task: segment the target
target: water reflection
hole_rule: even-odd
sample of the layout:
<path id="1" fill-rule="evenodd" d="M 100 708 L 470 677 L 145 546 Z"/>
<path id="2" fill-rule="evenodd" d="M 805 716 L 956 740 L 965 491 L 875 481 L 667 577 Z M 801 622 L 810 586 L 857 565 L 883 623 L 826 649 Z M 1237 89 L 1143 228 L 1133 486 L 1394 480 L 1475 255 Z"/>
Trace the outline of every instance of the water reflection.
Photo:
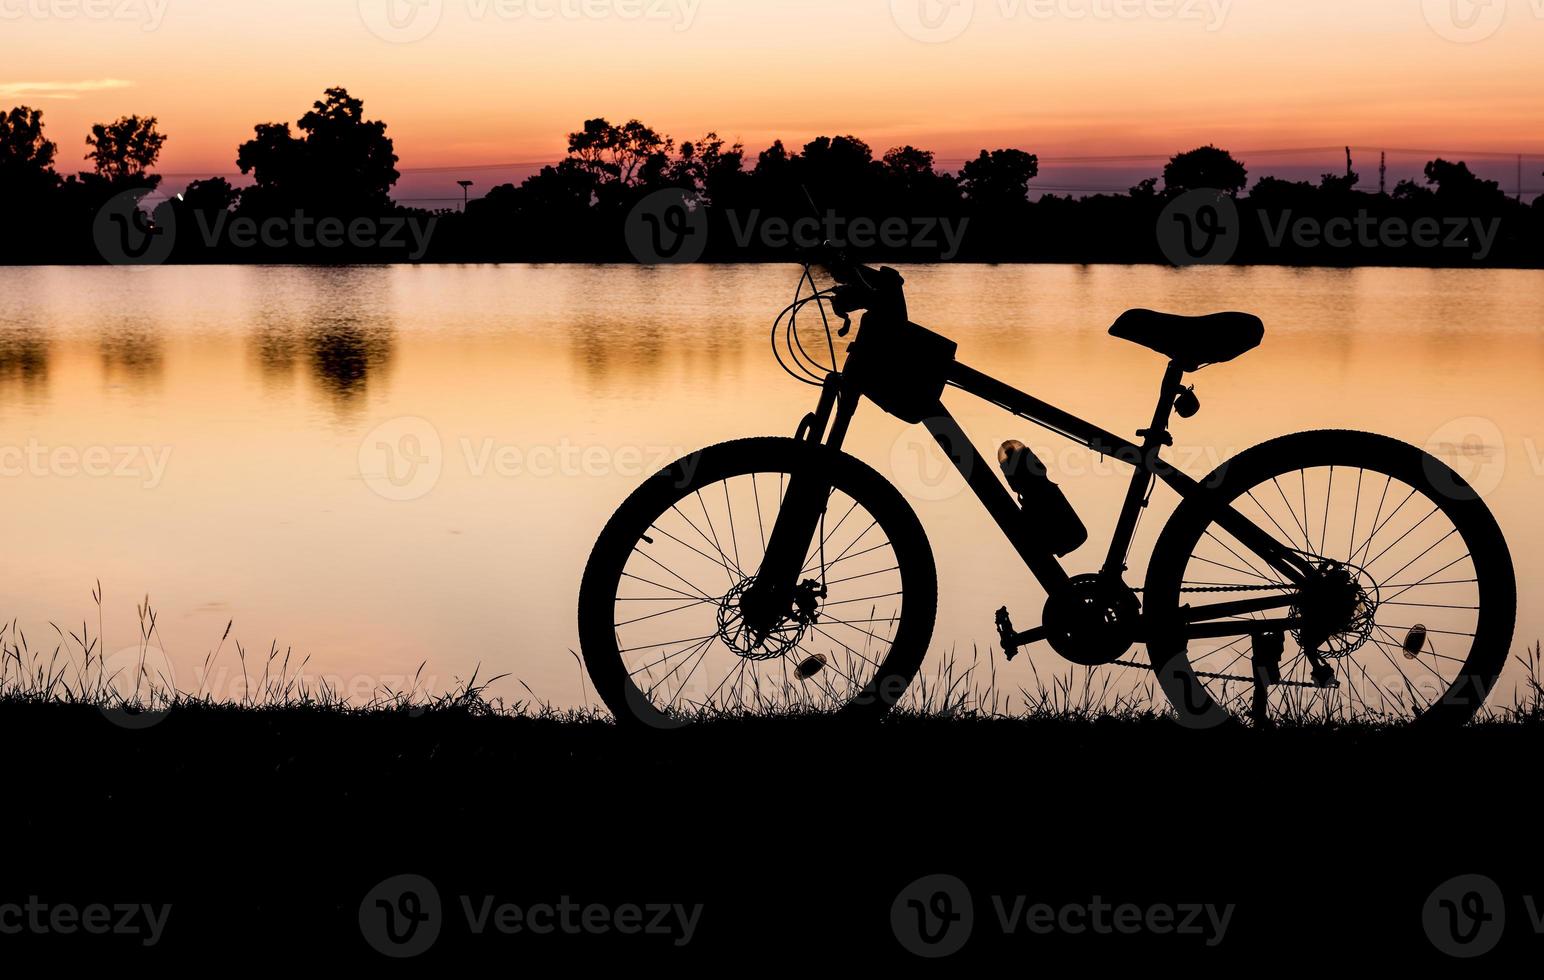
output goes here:
<path id="1" fill-rule="evenodd" d="M 154 321 L 125 318 L 104 327 L 98 342 L 104 379 L 109 385 L 122 383 L 136 389 L 147 390 L 156 387 L 160 382 L 164 366 L 163 338 Z"/>
<path id="2" fill-rule="evenodd" d="M 274 387 L 286 387 L 293 381 L 297 368 L 304 364 L 315 389 L 327 396 L 336 409 L 347 409 L 367 391 L 371 378 L 387 368 L 394 350 L 394 332 L 388 323 L 354 317 L 334 316 L 298 327 L 270 321 L 257 324 L 249 340 L 250 357 L 257 366 L 265 383 Z"/>
<path id="3" fill-rule="evenodd" d="M 0 325 L 0 385 L 15 386 L 30 396 L 42 395 L 47 389 L 50 344 L 46 334 L 34 326 L 26 325 Z"/>
<path id="4" fill-rule="evenodd" d="M 163 480 L 30 478 L 4 481 L 14 540 L 0 557 L 14 612 L 38 629 L 79 616 L 96 576 L 120 598 L 154 588 L 158 605 L 181 618 L 178 670 L 198 677 L 199 638 L 217 639 L 233 617 L 243 640 L 296 642 L 328 669 L 410 678 L 426 658 L 439 690 L 483 662 L 562 704 L 588 698 L 573 660 L 573 600 L 591 541 L 613 509 L 651 471 L 686 450 L 728 438 L 791 430 L 816 396 L 779 373 L 769 350 L 771 319 L 791 300 L 797 269 L 779 266 L 645 267 L 402 267 L 382 268 L 193 267 L 0 269 L 0 440 L 59 448 L 142 444 L 173 451 Z M 1035 266 L 938 266 L 905 268 L 912 318 L 961 342 L 961 360 L 1126 436 L 1150 416 L 1162 359 L 1104 334 L 1119 313 L 1135 305 L 1190 314 L 1237 308 L 1261 314 L 1268 328 L 1262 350 L 1195 377 L 1204 409 L 1177 432 L 1176 462 L 1197 477 L 1239 449 L 1292 429 L 1354 426 L 1434 447 L 1462 470 L 1495 475 L 1486 498 L 1513 542 L 1521 596 L 1544 587 L 1539 500 L 1544 439 L 1544 273 Z M 1043 598 L 971 496 L 937 482 L 948 470 L 928 437 L 865 408 L 855 422 L 850 449 L 904 489 L 932 538 L 939 571 L 938 650 L 995 647 L 992 613 L 1002 604 L 1036 609 Z M 1130 471 L 950 391 L 951 407 L 983 450 L 1012 437 L 1042 449 L 1097 543 L 1108 540 Z M 397 473 L 419 464 L 421 496 L 384 496 L 361 477 L 362 455 L 385 445 L 401 450 Z M 1130 563 L 1139 570 L 1174 501 L 1159 492 Z M 423 451 L 385 423 L 419 418 L 440 437 L 440 453 Z M 1519 603 L 1519 645 L 1544 635 L 1544 609 Z M 130 600 L 108 634 L 133 638 L 138 627 Z M 1095 544 L 1068 564 L 1084 572 L 1101 557 Z M 823 352 L 824 330 L 812 317 L 806 343 Z"/>
<path id="5" fill-rule="evenodd" d="M 308 364 L 316 387 L 330 395 L 341 407 L 351 403 L 365 392 L 371 374 L 383 370 L 389 362 L 393 348 L 392 330 L 387 326 L 358 319 L 339 318 L 331 321 L 313 324 L 306 332 L 305 343 Z"/>
<path id="6" fill-rule="evenodd" d="M 623 322 L 613 318 L 586 316 L 575 321 L 571 351 L 576 364 L 591 382 L 602 382 L 616 374 L 644 379 L 657 375 L 663 368 L 667 359 L 667 339 L 663 324 L 644 321 Z"/>
<path id="7" fill-rule="evenodd" d="M 282 281 L 254 269 L 248 282 L 257 308 L 248 341 L 250 356 L 266 385 L 286 388 L 303 365 L 314 389 L 324 395 L 336 411 L 351 413 L 371 384 L 390 364 L 395 345 L 393 278 L 391 270 L 376 267 L 323 267 L 292 270 Z"/>
<path id="8" fill-rule="evenodd" d="M 251 358 L 258 368 L 263 381 L 271 387 L 287 387 L 293 382 L 299 355 L 293 326 L 277 314 L 265 311 L 256 317 L 249 343 Z"/>

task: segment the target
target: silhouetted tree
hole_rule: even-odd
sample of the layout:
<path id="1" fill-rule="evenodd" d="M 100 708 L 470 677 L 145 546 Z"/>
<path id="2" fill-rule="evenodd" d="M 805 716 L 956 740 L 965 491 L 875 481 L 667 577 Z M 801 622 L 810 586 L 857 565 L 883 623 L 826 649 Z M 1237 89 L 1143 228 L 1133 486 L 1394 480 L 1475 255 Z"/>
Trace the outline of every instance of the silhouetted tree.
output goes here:
<path id="1" fill-rule="evenodd" d="M 229 210 L 235 206 L 241 195 L 240 191 L 233 187 L 224 177 L 215 177 L 203 180 L 196 180 L 189 183 L 180 197 L 185 206 L 191 211 L 213 212 Z"/>
<path id="2" fill-rule="evenodd" d="M 1354 171 L 1350 171 L 1343 173 L 1322 173 L 1319 188 L 1327 194 L 1344 194 L 1353 191 L 1360 178 L 1359 174 Z"/>
<path id="3" fill-rule="evenodd" d="M 1247 169 L 1227 151 L 1209 144 L 1205 146 L 1174 155 L 1164 167 L 1163 176 L 1166 192 L 1172 194 L 1194 189 L 1211 188 L 1236 196 L 1247 184 Z"/>
<path id="4" fill-rule="evenodd" d="M 967 197 L 977 209 L 1004 207 L 1016 208 L 1027 201 L 1029 183 L 1038 173 L 1038 156 L 1018 149 L 998 149 L 990 152 L 982 150 L 975 159 L 965 162 L 960 172 L 960 185 Z"/>
<path id="5" fill-rule="evenodd" d="M 159 175 L 147 175 L 147 171 L 157 162 L 167 137 L 157 130 L 157 118 L 132 115 L 120 118 L 109 124 L 94 124 L 85 141 L 91 150 L 85 157 L 92 162 L 96 175 L 115 185 L 130 181 L 137 182 L 144 180 L 151 188 L 159 184 Z"/>
<path id="6" fill-rule="evenodd" d="M 57 146 L 43 135 L 42 111 L 25 106 L 17 106 L 0 116 L 0 195 L 10 198 L 24 194 L 36 194 L 55 188 L 60 179 L 53 167 Z"/>
<path id="7" fill-rule="evenodd" d="M 363 101 L 353 97 L 342 87 L 330 88 L 296 124 L 304 136 L 293 136 L 288 123 L 266 123 L 254 127 L 254 138 L 238 147 L 237 163 L 243 174 L 251 174 L 255 184 L 241 195 L 242 210 L 268 214 L 302 211 L 312 215 L 361 216 L 383 213 L 393 207 L 388 193 L 399 177 L 392 139 L 385 134 L 386 123 L 364 118 Z"/>
<path id="8" fill-rule="evenodd" d="M 1128 196 L 1135 199 L 1151 200 L 1157 196 L 1156 186 L 1159 178 L 1151 177 L 1140 181 L 1129 189 Z"/>
<path id="9" fill-rule="evenodd" d="M 43 135 L 42 111 L 25 106 L 16 106 L 0 116 L 0 211 L 7 225 L 4 234 L 0 234 L 0 261 L 26 261 L 28 256 L 46 255 L 56 248 L 53 237 L 59 233 L 57 190 L 62 180 L 53 168 L 57 146 Z"/>
<path id="10" fill-rule="evenodd" d="M 1423 203 L 1430 202 L 1435 196 L 1435 191 L 1431 188 L 1409 179 L 1404 179 L 1397 182 L 1391 196 L 1394 200 L 1405 203 Z"/>
<path id="11" fill-rule="evenodd" d="M 585 120 L 581 130 L 568 134 L 568 151 L 584 168 L 592 172 L 603 182 L 613 180 L 629 185 L 633 184 L 649 160 L 666 157 L 673 148 L 673 142 L 635 118 L 620 126 L 613 125 L 603 118 Z"/>
<path id="12" fill-rule="evenodd" d="M 1173 194 L 1201 187 L 1236 196 L 1246 187 L 1247 170 L 1226 151 L 1210 145 L 1175 155 L 1158 176 L 1140 181 L 1125 194 L 1045 195 L 1028 200 L 1039 159 L 1020 148 L 983 149 L 954 175 L 936 170 L 932 152 L 912 145 L 894 146 L 877 159 L 867 143 L 853 135 L 817 136 L 795 152 L 776 140 L 747 169 L 744 148 L 711 132 L 681 144 L 636 119 L 617 126 L 597 116 L 569 135 L 569 155 L 518 184 L 499 184 L 460 213 L 410 211 L 391 201 L 397 159 L 384 122 L 365 118 L 363 102 L 334 87 L 294 124 L 264 122 L 238 150 L 238 163 L 254 182 L 241 190 L 222 178 L 195 181 L 154 210 L 153 222 L 213 230 L 228 227 L 225 216 L 332 218 L 433 217 L 439 224 L 428 259 L 625 260 L 631 256 L 624 229 L 637 204 L 659 188 L 676 187 L 702 195 L 708 259 L 785 259 L 812 234 L 841 236 L 865 258 L 926 261 L 949 257 L 990 261 L 1165 262 L 1153 231 Z M 1237 205 L 1243 219 L 1235 262 L 1544 265 L 1544 196 L 1526 208 L 1460 162 L 1427 162 L 1423 180 L 1401 180 L 1389 196 L 1357 192 L 1355 173 L 1327 173 L 1316 183 L 1263 176 Z M 0 239 L 0 261 L 97 261 L 102 209 L 116 194 L 146 195 L 161 178 L 152 172 L 166 139 L 153 117 L 128 116 L 93 127 L 87 139 L 93 170 L 62 178 L 53 170 L 58 147 L 44 135 L 41 112 L 20 105 L 0 115 L 0 201 L 13 233 Z M 403 251 L 364 245 L 321 248 L 295 241 L 250 245 L 224 235 L 177 234 L 172 261 L 374 261 L 404 257 Z M 1367 236 L 1366 218 L 1457 228 L 1442 245 Z M 1345 228 L 1344 218 L 1354 218 L 1354 236 L 1316 234 L 1314 229 Z"/>
<path id="13" fill-rule="evenodd" d="M 741 144 L 726 145 L 725 141 L 712 131 L 697 140 L 683 142 L 678 149 L 678 159 L 671 172 L 672 180 L 710 194 L 714 186 L 734 179 L 743 173 L 744 150 Z"/>
<path id="14" fill-rule="evenodd" d="M 1306 205 L 1314 200 L 1321 188 L 1306 181 L 1291 181 L 1271 176 L 1264 176 L 1257 180 L 1246 199 L 1259 209 L 1298 208 Z"/>
<path id="15" fill-rule="evenodd" d="M 1450 162 L 1440 158 L 1425 164 L 1424 171 L 1427 182 L 1435 186 L 1438 199 L 1461 208 L 1480 209 L 1485 213 L 1493 213 L 1495 209 L 1503 206 L 1512 199 L 1500 188 L 1499 182 L 1480 178 L 1472 172 L 1464 162 Z"/>

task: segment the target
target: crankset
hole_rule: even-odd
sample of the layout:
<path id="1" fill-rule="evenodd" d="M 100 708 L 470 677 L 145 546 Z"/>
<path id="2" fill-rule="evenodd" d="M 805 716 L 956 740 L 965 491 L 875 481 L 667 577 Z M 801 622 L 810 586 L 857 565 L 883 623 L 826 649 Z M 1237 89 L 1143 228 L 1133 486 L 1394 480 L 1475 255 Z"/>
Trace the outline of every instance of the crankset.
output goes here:
<path id="1" fill-rule="evenodd" d="M 1152 671 L 1152 664 L 1120 659 L 1135 641 L 1140 608 L 1136 590 L 1096 573 L 1076 576 L 1048 598 L 1041 626 L 1017 632 L 1006 606 L 997 609 L 995 623 L 1004 657 L 1010 662 L 1024 646 L 1046 639 L 1061 656 L 1084 666 L 1110 665 Z M 1275 686 L 1326 689 L 1340 686 L 1335 671 L 1317 646 L 1302 650 L 1311 667 L 1309 681 L 1282 678 L 1280 663 L 1286 640 L 1280 633 L 1262 633 L 1252 637 L 1253 675 L 1195 671 L 1196 678 L 1255 685 L 1257 702 L 1267 688 Z M 1218 585 L 1181 588 L 1181 592 L 1259 591 L 1256 585 Z M 1327 656 L 1333 659 L 1346 647 L 1332 644 Z M 1293 638 L 1301 643 L 1303 637 L 1296 632 Z"/>

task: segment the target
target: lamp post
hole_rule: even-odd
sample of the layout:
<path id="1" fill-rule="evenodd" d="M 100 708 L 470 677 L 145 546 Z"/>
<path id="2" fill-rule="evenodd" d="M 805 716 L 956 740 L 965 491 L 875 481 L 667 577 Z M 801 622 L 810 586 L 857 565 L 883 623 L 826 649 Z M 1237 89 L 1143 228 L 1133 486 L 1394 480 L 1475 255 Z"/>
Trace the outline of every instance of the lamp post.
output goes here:
<path id="1" fill-rule="evenodd" d="M 472 180 L 457 180 L 457 184 L 463 189 L 463 214 L 468 200 L 469 188 L 473 184 Z"/>

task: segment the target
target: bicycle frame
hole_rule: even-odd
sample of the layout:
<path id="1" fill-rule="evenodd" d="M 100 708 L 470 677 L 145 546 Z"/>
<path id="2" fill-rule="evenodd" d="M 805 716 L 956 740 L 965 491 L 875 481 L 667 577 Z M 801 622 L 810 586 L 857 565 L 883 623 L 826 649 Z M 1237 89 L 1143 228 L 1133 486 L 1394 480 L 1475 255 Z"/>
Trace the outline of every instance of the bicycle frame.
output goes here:
<path id="1" fill-rule="evenodd" d="M 1184 368 L 1172 361 L 1165 370 L 1151 425 L 1139 431 L 1140 445 L 1122 438 L 955 360 L 947 368 L 946 383 L 1135 469 L 1099 574 L 1119 579 L 1127 569 L 1126 561 L 1142 509 L 1146 507 L 1155 480 L 1160 480 L 1186 500 L 1206 491 L 1206 486 L 1163 461 L 1160 450 L 1173 443 L 1168 428 L 1173 402 L 1183 389 Z M 1034 543 L 1018 504 L 939 399 L 922 422 L 1042 587 L 1050 594 L 1070 580 L 1059 559 Z M 824 502 L 820 487 L 790 484 L 763 563 L 763 580 L 777 581 L 793 575 L 801 565 Z M 1288 632 L 1301 626 L 1298 617 L 1238 620 L 1223 618 L 1290 607 L 1297 601 L 1294 590 L 1271 596 L 1187 607 L 1184 616 L 1190 638 Z M 864 394 L 844 371 L 828 375 L 818 407 L 800 423 L 797 437 L 839 451 Z M 1296 586 L 1313 574 L 1311 564 L 1229 505 L 1217 515 L 1217 523 Z M 1015 636 L 1020 644 L 1045 638 L 1039 626 Z"/>

